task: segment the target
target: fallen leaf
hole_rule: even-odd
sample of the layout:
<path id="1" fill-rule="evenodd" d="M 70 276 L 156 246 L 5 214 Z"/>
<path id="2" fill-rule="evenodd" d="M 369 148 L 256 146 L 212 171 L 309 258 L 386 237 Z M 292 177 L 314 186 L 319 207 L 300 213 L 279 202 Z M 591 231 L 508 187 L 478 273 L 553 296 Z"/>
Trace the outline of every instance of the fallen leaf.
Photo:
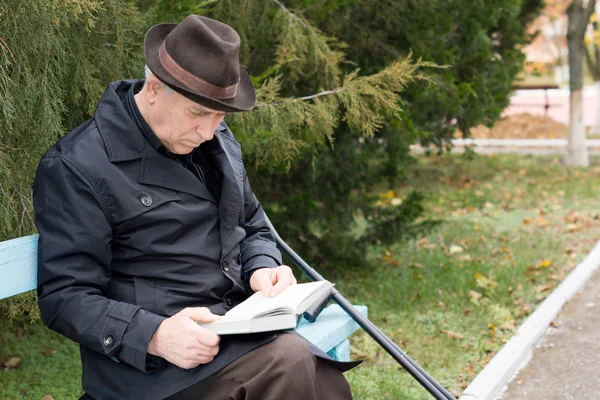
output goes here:
<path id="1" fill-rule="evenodd" d="M 527 225 L 531 224 L 532 220 L 529 218 L 525 218 L 523 221 L 524 226 L 525 225 Z"/>
<path id="2" fill-rule="evenodd" d="M 477 300 L 483 297 L 484 296 L 480 293 L 473 290 L 471 290 L 469 291 L 469 295 L 473 300 Z"/>
<path id="3" fill-rule="evenodd" d="M 538 217 L 536 220 L 536 224 L 539 226 L 545 226 L 550 224 L 550 222 L 544 218 L 542 217 Z"/>
<path id="4" fill-rule="evenodd" d="M 555 286 L 552 284 L 546 284 L 542 285 L 539 285 L 535 287 L 535 291 L 538 293 L 544 292 L 549 290 L 553 288 Z"/>
<path id="5" fill-rule="evenodd" d="M 449 249 L 449 254 L 456 254 L 464 251 L 464 250 L 461 246 L 457 245 L 451 245 Z"/>
<path id="6" fill-rule="evenodd" d="M 54 398 L 50 395 L 46 395 L 42 397 L 41 400 L 54 400 Z"/>
<path id="7" fill-rule="evenodd" d="M 545 259 L 536 265 L 536 268 L 548 268 L 551 264 L 552 266 L 552 261 L 547 259 Z"/>
<path id="8" fill-rule="evenodd" d="M 17 357 L 13 357 L 3 363 L 6 368 L 16 368 L 20 362 L 21 360 L 21 359 Z"/>
<path id="9" fill-rule="evenodd" d="M 570 223 L 574 223 L 577 222 L 579 216 L 578 215 L 576 212 L 571 212 L 565 216 L 565 221 Z"/>
<path id="10" fill-rule="evenodd" d="M 570 233 L 573 232 L 577 231 L 579 228 L 579 226 L 577 224 L 573 223 L 568 223 L 566 227 L 566 232 Z"/>
<path id="11" fill-rule="evenodd" d="M 516 331 L 516 327 L 513 321 L 504 321 L 499 327 L 499 329 L 504 330 Z"/>
<path id="12" fill-rule="evenodd" d="M 461 334 L 453 331 L 447 331 L 448 338 L 453 339 L 463 339 L 464 337 L 465 336 Z"/>

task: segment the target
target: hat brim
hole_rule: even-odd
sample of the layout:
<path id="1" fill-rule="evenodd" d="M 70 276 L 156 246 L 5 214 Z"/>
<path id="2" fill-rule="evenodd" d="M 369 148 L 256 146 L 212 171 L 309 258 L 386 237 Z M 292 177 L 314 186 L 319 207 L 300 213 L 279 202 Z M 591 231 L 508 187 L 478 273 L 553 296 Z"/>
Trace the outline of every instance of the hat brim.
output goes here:
<path id="1" fill-rule="evenodd" d="M 240 66 L 240 79 L 237 93 L 235 97 L 228 99 L 216 99 L 200 95 L 192 92 L 168 73 L 161 64 L 159 57 L 159 49 L 166 37 L 177 25 L 175 24 L 160 24 L 152 27 L 146 34 L 144 45 L 144 54 L 146 63 L 150 69 L 160 80 L 179 93 L 197 103 L 209 108 L 220 111 L 231 112 L 249 111 L 253 108 L 256 102 L 256 96 L 253 84 L 247 72 Z"/>

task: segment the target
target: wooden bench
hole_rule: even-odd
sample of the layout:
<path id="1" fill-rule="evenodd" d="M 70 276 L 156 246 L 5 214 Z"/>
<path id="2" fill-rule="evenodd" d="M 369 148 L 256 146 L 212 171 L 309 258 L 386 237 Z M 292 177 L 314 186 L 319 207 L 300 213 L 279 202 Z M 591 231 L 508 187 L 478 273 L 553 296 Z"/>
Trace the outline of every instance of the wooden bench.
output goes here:
<path id="1" fill-rule="evenodd" d="M 0 242 L 0 300 L 37 288 L 37 254 L 38 234 Z M 350 361 L 350 350 L 348 337 L 360 327 L 337 305 L 331 305 L 321 312 L 314 324 L 302 319 L 299 323 L 298 333 L 299 333 L 333 358 L 340 361 Z M 362 315 L 367 316 L 367 306 L 354 306 Z"/>

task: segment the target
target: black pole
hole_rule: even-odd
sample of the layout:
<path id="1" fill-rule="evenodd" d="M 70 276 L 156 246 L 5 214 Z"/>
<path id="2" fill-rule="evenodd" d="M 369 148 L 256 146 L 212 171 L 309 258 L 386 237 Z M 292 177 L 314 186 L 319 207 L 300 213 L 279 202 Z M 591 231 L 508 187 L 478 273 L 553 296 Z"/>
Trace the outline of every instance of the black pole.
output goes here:
<path id="1" fill-rule="evenodd" d="M 347 300 L 334 288 L 332 291 L 332 299 L 355 321 L 381 346 L 432 395 L 438 400 L 456 400 L 453 396 L 403 351 L 375 325 L 361 314 L 355 310 L 351 303 Z M 265 214 L 265 218 L 268 226 L 275 237 L 278 245 L 285 254 L 314 281 L 325 280 L 322 276 L 302 259 L 278 234 L 271 222 Z"/>

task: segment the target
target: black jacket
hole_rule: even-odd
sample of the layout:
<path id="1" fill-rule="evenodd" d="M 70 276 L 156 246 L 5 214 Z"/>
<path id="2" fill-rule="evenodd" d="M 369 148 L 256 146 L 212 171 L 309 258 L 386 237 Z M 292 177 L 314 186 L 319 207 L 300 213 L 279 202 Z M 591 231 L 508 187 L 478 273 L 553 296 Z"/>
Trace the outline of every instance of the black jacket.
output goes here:
<path id="1" fill-rule="evenodd" d="M 242 278 L 243 274 L 260 267 L 276 267 L 283 262 L 272 235 L 265 223 L 263 210 L 250 188 L 242 160 L 240 147 L 224 122 L 215 133 L 215 138 L 206 144 L 224 177 L 219 203 L 192 173 L 170 158 L 154 150 L 124 108 L 121 100 L 133 81 L 119 81 L 110 85 L 103 96 L 93 118 L 70 132 L 48 151 L 39 163 L 34 186 L 34 202 L 39 239 L 38 295 L 42 318 L 49 327 L 80 344 L 83 369 L 83 389 L 95 399 L 163 399 L 205 378 L 252 349 L 272 339 L 272 334 L 242 335 L 222 338 L 219 355 L 210 363 L 186 371 L 160 358 L 147 356 L 147 346 L 158 325 L 167 317 L 188 306 L 207 306 L 215 313 L 222 314 L 250 295 Z"/>

